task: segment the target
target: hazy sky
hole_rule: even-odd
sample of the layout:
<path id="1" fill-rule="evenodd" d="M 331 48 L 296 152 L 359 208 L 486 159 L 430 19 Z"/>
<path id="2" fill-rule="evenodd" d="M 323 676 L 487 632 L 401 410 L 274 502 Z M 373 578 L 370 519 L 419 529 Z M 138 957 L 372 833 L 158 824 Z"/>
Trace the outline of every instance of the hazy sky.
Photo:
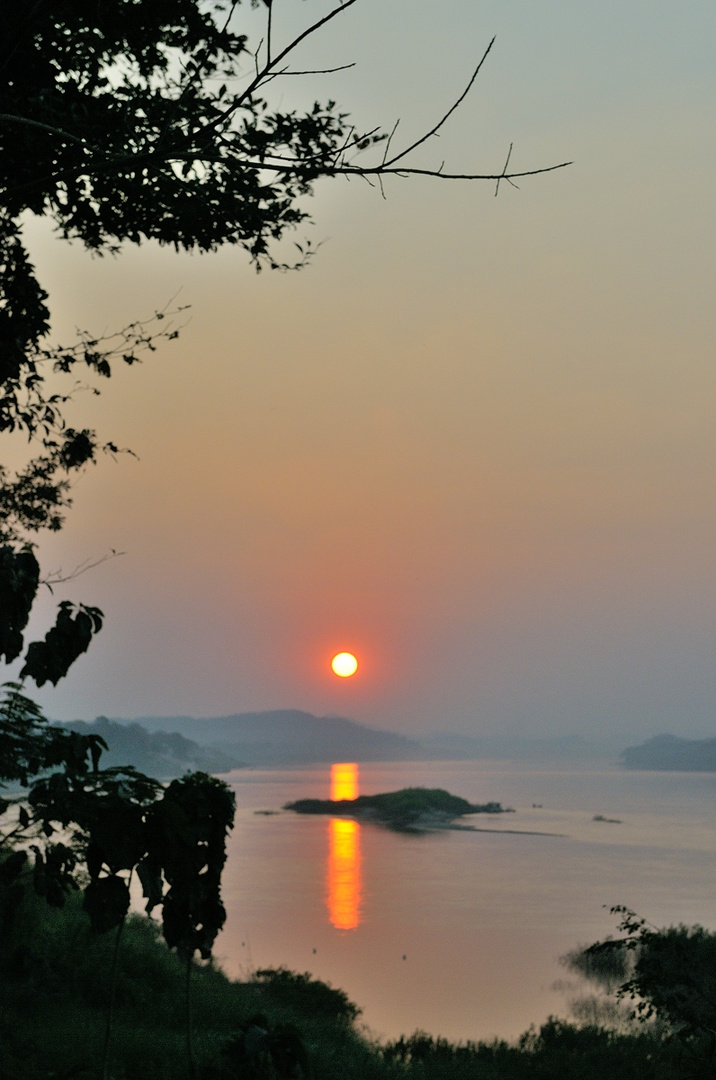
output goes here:
<path id="1" fill-rule="evenodd" d="M 107 626 L 62 685 L 37 695 L 50 716 L 212 714 L 285 707 L 345 715 L 413 735 L 439 728 L 476 734 L 605 734 L 625 741 L 667 730 L 691 736 L 714 735 L 716 369 L 714 362 L 716 7 L 710 0 L 568 3 L 563 0 L 360 0 L 304 58 L 312 63 L 359 62 L 350 72 L 281 84 L 284 103 L 333 96 L 365 127 L 395 122 L 406 141 L 431 125 L 462 88 L 492 35 L 498 39 L 471 96 L 419 161 L 487 172 L 501 169 L 511 141 L 515 169 L 573 160 L 571 168 L 494 192 L 494 184 L 395 180 L 381 193 L 360 182 L 323 182 L 311 204 L 314 242 L 327 241 L 301 274 L 256 275 L 236 248 L 196 258 L 149 246 L 98 261 L 32 222 L 27 233 L 63 341 L 77 324 L 97 332 L 149 314 L 175 294 L 192 308 L 180 339 L 78 404 L 76 418 L 139 455 L 101 463 L 81 478 L 65 531 L 41 545 L 46 567 L 70 567 L 113 548 L 127 553 L 43 600 L 35 630 L 64 595 L 103 607 Z M 275 0 L 279 33 L 325 10 L 317 1 Z M 328 669 L 331 654 L 343 648 L 355 650 L 362 665 L 354 680 L 337 680 Z M 260 13 L 239 14 L 257 29 Z"/>

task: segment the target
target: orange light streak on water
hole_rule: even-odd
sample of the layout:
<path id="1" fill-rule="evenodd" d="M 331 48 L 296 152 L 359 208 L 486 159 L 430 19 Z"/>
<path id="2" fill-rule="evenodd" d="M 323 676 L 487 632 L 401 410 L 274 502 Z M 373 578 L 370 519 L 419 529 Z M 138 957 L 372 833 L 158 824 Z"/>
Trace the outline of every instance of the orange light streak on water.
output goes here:
<path id="1" fill-rule="evenodd" d="M 329 822 L 328 892 L 328 904 L 330 921 L 333 926 L 342 930 L 355 929 L 360 923 L 361 882 L 360 826 L 358 822 L 333 817 Z M 355 799 L 359 793 L 357 763 L 339 763 L 331 766 L 331 800 Z"/>
<path id="2" fill-rule="evenodd" d="M 338 929 L 346 930 L 354 929 L 359 925 L 361 912 L 361 877 L 360 826 L 358 822 L 344 819 L 330 819 L 329 826 L 328 904 L 331 924 Z"/>
<path id="3" fill-rule="evenodd" d="M 339 763 L 331 765 L 331 793 L 330 798 L 333 800 L 354 799 L 359 795 L 358 780 L 358 765 L 354 763 Z"/>

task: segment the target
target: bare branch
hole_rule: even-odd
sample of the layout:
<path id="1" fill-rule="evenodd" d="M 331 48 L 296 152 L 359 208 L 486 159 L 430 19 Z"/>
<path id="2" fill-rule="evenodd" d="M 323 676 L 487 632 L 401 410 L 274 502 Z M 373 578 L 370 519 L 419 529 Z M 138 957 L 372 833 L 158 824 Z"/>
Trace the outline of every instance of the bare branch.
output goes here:
<path id="1" fill-rule="evenodd" d="M 266 0 L 268 9 L 267 22 L 267 66 L 270 66 L 271 62 L 271 43 L 272 25 L 273 5 L 272 0 Z"/>
<path id="2" fill-rule="evenodd" d="M 346 0 L 344 2 L 296 36 L 274 59 L 270 59 L 261 71 L 257 70 L 256 76 L 240 96 L 225 110 L 209 123 L 201 126 L 200 131 L 202 132 L 213 129 L 219 126 L 247 101 L 274 67 L 286 58 L 298 45 L 353 5 L 358 0 Z"/>
<path id="3" fill-rule="evenodd" d="M 517 188 L 517 185 L 513 183 L 513 182 L 507 174 L 507 170 L 511 156 L 513 147 L 513 143 L 510 144 L 502 175 L 497 179 L 495 189 L 495 197 L 497 197 L 501 180 L 506 179 L 513 187 Z"/>
<path id="4" fill-rule="evenodd" d="M 433 128 L 393 158 L 384 163 L 390 166 L 410 153 L 438 132 L 448 119 L 456 110 L 469 93 L 496 39 L 493 36 L 464 91 Z"/>
<path id="5" fill-rule="evenodd" d="M 74 580 L 90 570 L 95 568 L 110 560 L 124 555 L 127 552 L 112 550 L 101 557 L 92 561 L 88 558 L 79 563 L 73 570 L 66 574 L 60 569 L 52 572 L 40 580 L 40 584 L 45 585 L 53 593 L 53 586 Z"/>
<path id="6" fill-rule="evenodd" d="M 224 33 L 227 31 L 229 24 L 237 7 L 239 6 L 240 0 L 232 0 L 229 9 L 227 16 L 222 27 L 221 32 Z"/>
<path id="7" fill-rule="evenodd" d="M 454 180 L 505 180 L 511 182 L 515 179 L 548 173 L 572 165 L 571 160 L 554 165 L 507 174 L 503 172 L 496 174 L 466 173 L 447 173 L 442 170 L 442 166 L 438 169 L 425 169 L 409 167 L 385 168 L 381 166 L 373 168 L 363 168 L 355 166 L 344 166 L 334 170 L 337 175 L 357 174 L 363 176 L 376 175 L 380 176 L 391 175 L 403 176 L 418 175 Z"/>
<path id="8" fill-rule="evenodd" d="M 400 118 L 398 118 L 395 123 L 394 126 L 387 139 L 386 145 L 383 157 L 382 164 L 385 165 L 388 155 L 390 147 L 393 137 L 395 134 L 400 122 Z"/>
<path id="9" fill-rule="evenodd" d="M 262 69 L 258 64 L 263 38 L 253 56 L 257 73 L 244 91 L 211 120 L 197 126 L 181 150 L 165 144 L 164 133 L 151 148 L 143 152 L 109 157 L 101 155 L 47 177 L 36 178 L 8 191 L 14 194 L 26 189 L 44 186 L 48 181 L 58 183 L 84 175 L 97 175 L 106 171 L 198 163 L 232 164 L 239 168 L 265 170 L 279 174 L 304 175 L 309 183 L 320 176 L 355 175 L 370 177 L 420 175 L 452 180 L 494 180 L 496 196 L 503 180 L 516 187 L 515 179 L 553 171 L 566 167 L 570 162 L 518 172 L 508 172 L 512 145 L 501 173 L 445 173 L 443 161 L 438 168 L 417 168 L 407 164 L 408 155 L 436 135 L 468 95 L 496 39 L 490 41 L 464 90 L 430 130 L 391 157 L 390 149 L 400 121 L 396 122 L 388 136 L 382 159 L 378 165 L 363 166 L 346 159 L 350 151 L 361 151 L 371 142 L 379 141 L 376 128 L 360 136 L 351 128 L 342 145 L 330 153 L 319 153 L 298 157 L 269 154 L 258 162 L 245 157 L 240 141 L 235 146 L 231 140 L 235 133 L 220 130 L 238 109 L 251 107 L 250 99 L 255 90 L 281 76 L 328 73 L 355 66 L 348 64 L 333 68 L 299 71 L 291 71 L 280 64 L 300 43 L 353 5 L 358 0 L 346 0 L 299 34 L 275 56 L 271 57 L 271 3 L 269 3 L 269 35 L 266 40 L 267 59 Z M 196 72 L 189 76 L 190 82 L 196 77 Z"/>
<path id="10" fill-rule="evenodd" d="M 263 37 L 259 42 L 257 47 L 253 55 L 256 74 L 256 79 L 260 78 L 259 77 L 259 63 L 258 59 L 259 55 L 263 42 Z"/>
<path id="11" fill-rule="evenodd" d="M 347 150 L 352 145 L 356 145 L 354 138 L 355 127 L 351 125 L 343 145 L 336 149 L 335 153 L 332 156 L 332 160 L 336 163 L 340 161 Z"/>
<path id="12" fill-rule="evenodd" d="M 298 76 L 322 74 L 328 74 L 350 69 L 356 66 L 356 62 L 352 62 L 330 68 L 316 69 L 311 69 L 292 71 L 285 69 L 274 73 L 270 78 L 275 78 L 281 76 Z"/>

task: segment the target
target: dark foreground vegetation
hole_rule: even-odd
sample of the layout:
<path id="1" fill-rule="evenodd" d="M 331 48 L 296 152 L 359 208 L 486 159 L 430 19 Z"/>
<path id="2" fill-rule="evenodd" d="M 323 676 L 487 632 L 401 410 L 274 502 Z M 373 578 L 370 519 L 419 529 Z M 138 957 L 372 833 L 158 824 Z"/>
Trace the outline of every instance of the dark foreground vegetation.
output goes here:
<path id="1" fill-rule="evenodd" d="M 418 832 L 436 828 L 449 827 L 456 819 L 473 814 L 499 814 L 507 812 L 497 801 L 484 804 L 472 804 L 465 799 L 451 794 L 442 789 L 406 788 L 396 792 L 359 796 L 351 800 L 338 800 L 304 799 L 286 804 L 283 808 L 304 814 L 329 814 L 377 822 L 394 830 Z"/>
<path id="2" fill-rule="evenodd" d="M 281 969 L 256 972 L 249 983 L 232 982 L 210 962 L 191 967 L 189 1011 L 185 963 L 161 941 L 156 923 L 143 916 L 131 916 L 118 934 L 93 931 L 76 893 L 61 910 L 50 906 L 25 887 L 8 933 L 0 945 L 0 1075 L 6 1080 L 242 1080 L 489 1080 L 702 1080 L 715 1076 L 713 1027 L 716 1019 L 716 937 L 698 928 L 655 931 L 627 913 L 622 926 L 625 936 L 575 953 L 569 964 L 603 988 L 637 994 L 642 1023 L 613 997 L 611 1014 L 602 999 L 603 1022 L 581 1023 L 553 1019 L 511 1045 L 502 1041 L 455 1044 L 420 1032 L 380 1046 L 359 1030 L 359 1010 L 342 992 L 308 976 Z M 187 1058 L 187 1023 L 191 1024 L 193 1064 Z"/>

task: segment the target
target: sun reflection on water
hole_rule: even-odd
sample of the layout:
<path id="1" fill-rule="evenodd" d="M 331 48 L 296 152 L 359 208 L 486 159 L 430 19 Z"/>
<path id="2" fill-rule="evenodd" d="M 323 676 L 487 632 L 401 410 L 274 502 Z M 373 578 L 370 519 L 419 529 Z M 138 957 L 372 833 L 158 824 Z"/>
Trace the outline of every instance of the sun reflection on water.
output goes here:
<path id="1" fill-rule="evenodd" d="M 328 903 L 330 921 L 333 926 L 341 930 L 355 929 L 360 923 L 361 886 L 360 826 L 359 822 L 333 817 L 329 822 Z M 331 798 L 335 800 L 356 798 L 358 794 L 358 766 L 354 763 L 340 763 L 331 766 Z"/>
<path id="2" fill-rule="evenodd" d="M 358 782 L 358 765 L 354 763 L 338 763 L 331 766 L 331 796 L 331 800 L 354 799 L 359 795 Z"/>

